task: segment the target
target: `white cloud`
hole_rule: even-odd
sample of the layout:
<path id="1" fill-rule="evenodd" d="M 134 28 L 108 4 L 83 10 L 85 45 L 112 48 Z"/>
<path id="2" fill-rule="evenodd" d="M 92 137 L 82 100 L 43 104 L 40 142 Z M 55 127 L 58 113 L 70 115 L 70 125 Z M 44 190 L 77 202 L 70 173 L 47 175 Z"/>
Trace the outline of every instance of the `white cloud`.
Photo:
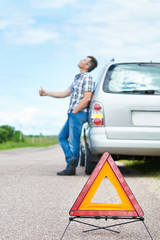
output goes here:
<path id="1" fill-rule="evenodd" d="M 43 131 L 44 133 L 45 134 L 50 131 L 52 135 L 53 134 L 58 134 L 61 128 L 62 127 L 67 116 L 66 111 L 67 111 L 66 106 L 65 104 L 60 104 L 55 107 L 55 108 L 50 110 L 47 106 L 45 107 L 27 107 L 22 109 L 16 110 L 5 111 L 5 110 L 1 111 L 0 120 L 0 125 L 7 125 L 14 126 L 17 130 L 21 130 L 24 134 L 29 134 L 33 133 L 33 129 L 37 129 L 35 130 L 39 133 Z"/>
<path id="2" fill-rule="evenodd" d="M 44 9 L 59 8 L 65 7 L 65 6 L 69 4 L 72 4 L 76 1 L 74 0 L 56 0 L 58 1 L 52 0 L 30 0 L 32 6 L 36 8 Z"/>
<path id="3" fill-rule="evenodd" d="M 0 30 L 6 29 L 9 24 L 10 23 L 6 20 L 0 20 Z"/>
<path id="4" fill-rule="evenodd" d="M 35 16 L 31 16 L 31 13 L 27 10 L 25 11 L 18 7 L 14 6 L 13 8 L 13 6 L 3 12 L 0 13 L 1 20 L 0 21 L 0 30 L 3 30 L 3 35 L 8 43 L 12 44 L 21 45 L 42 44 L 43 44 L 49 41 L 54 41 L 58 39 L 59 34 L 50 27 L 44 23 L 43 25 L 39 26 L 37 21 L 36 20 Z"/>
<path id="5" fill-rule="evenodd" d="M 7 43 L 19 45 L 20 45 L 43 44 L 49 41 L 54 41 L 58 39 L 59 34 L 54 29 L 53 31 L 53 26 L 48 26 L 44 21 L 43 25 L 39 26 L 38 20 L 36 20 L 36 17 L 32 15 L 28 8 L 25 12 L 22 8 L 16 6 L 10 6 L 9 9 L 5 9 L 3 14 L 1 10 L 0 15 L 0 30 L 2 31 L 3 35 L 5 38 Z"/>
<path id="6" fill-rule="evenodd" d="M 10 7 L 6 9 L 5 8 L 3 12 L 1 9 L 0 16 L 1 20 L 0 21 L 0 28 L 1 30 L 5 29 L 10 28 L 20 27 L 34 24 L 35 22 L 35 21 L 28 12 L 15 6 L 10 6 Z"/>
<path id="7" fill-rule="evenodd" d="M 160 21 L 159 13 L 160 9 L 160 4 L 158 1 L 142 0 L 129 1 L 121 0 L 116 0 L 110 1 L 100 0 L 89 7 L 84 9 L 82 7 L 77 15 L 71 17 L 68 23 L 72 27 L 71 34 L 75 36 L 72 43 L 77 50 L 77 52 L 83 55 L 87 53 L 92 53 L 100 57 L 113 57 L 130 58 L 132 59 L 136 57 L 142 59 L 146 57 L 154 58 L 154 56 L 157 58 L 159 54 L 159 50 L 154 46 L 158 45 L 159 47 L 160 31 L 159 33 Z"/>
<path id="8" fill-rule="evenodd" d="M 50 30 L 48 30 L 41 28 L 29 28 L 27 29 L 23 29 L 23 30 L 7 32 L 5 35 L 8 42 L 12 44 L 22 45 L 27 44 L 27 45 L 32 44 L 43 44 L 49 41 L 53 41 L 58 39 L 58 33 Z"/>
<path id="9" fill-rule="evenodd" d="M 15 111 L 6 112 L 6 111 L 1 112 L 1 122 L 9 123 L 11 124 L 17 122 L 19 122 L 19 124 L 25 124 L 31 121 L 33 121 L 33 119 L 37 113 L 39 111 L 35 108 L 26 108 L 24 109 L 23 109 Z"/>
<path id="10" fill-rule="evenodd" d="M 142 45 L 146 48 L 148 48 L 151 42 L 158 43 L 160 36 L 159 30 L 160 24 L 159 12 L 160 10 L 160 1 L 142 0 L 129 1 L 123 0 L 104 0 L 94 1 L 92 5 L 86 2 L 82 5 L 80 1 L 76 0 L 61 0 L 57 1 L 53 0 L 30 0 L 30 6 L 33 11 L 21 11 L 17 6 L 11 9 L 5 14 L 1 14 L 2 18 L 0 22 L 0 29 L 8 28 L 8 31 L 4 33 L 8 43 L 19 44 L 43 44 L 49 41 L 58 42 L 63 42 L 69 46 L 73 45 L 77 50 L 78 54 L 85 54 L 86 51 L 99 53 L 98 55 L 102 56 L 104 52 L 116 51 L 117 53 L 124 52 L 126 48 L 137 45 L 142 49 Z M 44 23 L 47 17 L 45 9 L 51 9 L 50 14 L 53 9 L 67 7 L 65 6 L 70 5 L 70 15 L 67 15 L 67 18 L 65 22 L 58 21 L 60 20 L 56 14 L 56 21 Z M 43 25 L 39 26 L 36 13 L 34 14 L 33 8 L 39 8 L 42 10 L 39 16 L 43 16 L 43 24 L 45 24 L 45 29 Z M 58 29 L 57 26 L 57 22 L 59 22 Z M 52 29 L 57 29 L 56 31 Z"/>
<path id="11" fill-rule="evenodd" d="M 130 15 L 130 17 L 135 16 L 142 19 L 143 18 L 147 19 L 151 18 L 155 18 L 154 19 L 158 17 L 159 19 L 159 16 L 160 2 L 156 0 L 143 0 L 127 1 L 127 2 L 124 0 L 116 0 L 117 3 L 121 3 L 119 4 L 124 8 L 126 12 L 132 13 L 132 15 Z"/>

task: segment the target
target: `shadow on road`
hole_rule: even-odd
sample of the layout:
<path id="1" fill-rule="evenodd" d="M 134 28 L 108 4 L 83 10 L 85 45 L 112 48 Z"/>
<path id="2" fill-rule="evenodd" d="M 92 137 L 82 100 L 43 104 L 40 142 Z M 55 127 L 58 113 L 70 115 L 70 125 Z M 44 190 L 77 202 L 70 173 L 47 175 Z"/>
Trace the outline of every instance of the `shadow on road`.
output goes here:
<path id="1" fill-rule="evenodd" d="M 118 166 L 119 169 L 122 175 L 127 177 L 131 177 L 135 176 L 135 177 L 139 176 L 138 177 L 142 176 L 142 174 L 136 170 L 127 166 Z"/>

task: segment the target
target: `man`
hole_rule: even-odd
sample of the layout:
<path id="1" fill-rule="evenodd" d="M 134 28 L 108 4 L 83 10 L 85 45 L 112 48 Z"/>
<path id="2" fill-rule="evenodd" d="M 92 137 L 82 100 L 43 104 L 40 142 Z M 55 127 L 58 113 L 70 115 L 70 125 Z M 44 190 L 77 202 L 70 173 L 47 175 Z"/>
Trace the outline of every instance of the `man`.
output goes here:
<path id="1" fill-rule="evenodd" d="M 62 171 L 57 173 L 57 175 L 76 175 L 76 168 L 78 164 L 79 154 L 79 149 L 80 141 L 82 126 L 87 120 L 88 105 L 91 99 L 94 88 L 94 83 L 92 78 L 90 74 L 89 74 L 93 69 L 97 67 L 98 63 L 96 59 L 91 56 L 89 56 L 79 62 L 78 66 L 80 70 L 80 74 L 77 74 L 73 82 L 69 88 L 62 92 L 46 92 L 42 87 L 39 92 L 41 96 L 48 96 L 56 98 L 64 98 L 70 96 L 70 102 L 68 112 L 68 118 L 65 124 L 59 134 L 58 137 L 59 142 L 64 152 L 67 164 L 66 169 Z"/>

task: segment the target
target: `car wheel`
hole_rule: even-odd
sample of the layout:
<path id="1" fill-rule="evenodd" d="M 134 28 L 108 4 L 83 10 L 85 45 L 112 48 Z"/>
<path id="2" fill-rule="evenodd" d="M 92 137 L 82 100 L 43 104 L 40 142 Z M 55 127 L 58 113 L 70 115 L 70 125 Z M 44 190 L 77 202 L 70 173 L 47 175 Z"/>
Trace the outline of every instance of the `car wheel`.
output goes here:
<path id="1" fill-rule="evenodd" d="M 83 145 L 80 145 L 80 149 L 79 158 L 80 166 L 84 166 L 85 158 L 85 151 Z"/>
<path id="2" fill-rule="evenodd" d="M 94 162 L 93 160 L 94 156 L 90 153 L 87 142 L 86 144 L 85 153 L 85 162 L 84 160 L 85 172 L 87 174 L 91 174 L 93 171 L 97 163 L 98 162 Z"/>

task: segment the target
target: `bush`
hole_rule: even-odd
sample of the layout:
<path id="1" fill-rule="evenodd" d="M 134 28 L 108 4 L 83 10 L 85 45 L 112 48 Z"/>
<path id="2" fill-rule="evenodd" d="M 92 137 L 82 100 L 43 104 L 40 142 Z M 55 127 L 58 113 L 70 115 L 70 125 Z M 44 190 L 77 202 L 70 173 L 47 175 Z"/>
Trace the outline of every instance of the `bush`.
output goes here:
<path id="1" fill-rule="evenodd" d="M 20 132 L 22 131 L 15 131 L 15 128 L 7 125 L 4 125 L 0 126 L 0 143 L 6 142 L 9 141 L 14 141 L 18 142 L 23 141 L 24 143 L 24 137 L 22 133 Z"/>
<path id="2" fill-rule="evenodd" d="M 7 142 L 8 138 L 8 134 L 7 130 L 0 127 L 0 143 Z"/>
<path id="3" fill-rule="evenodd" d="M 22 131 L 15 131 L 14 135 L 13 136 L 13 140 L 17 142 L 24 142 L 24 135 L 20 132 Z"/>
<path id="4" fill-rule="evenodd" d="M 12 140 L 15 130 L 15 128 L 7 125 L 2 125 L 1 127 L 0 125 L 0 129 L 2 129 L 6 131 L 7 136 L 7 140 Z"/>

